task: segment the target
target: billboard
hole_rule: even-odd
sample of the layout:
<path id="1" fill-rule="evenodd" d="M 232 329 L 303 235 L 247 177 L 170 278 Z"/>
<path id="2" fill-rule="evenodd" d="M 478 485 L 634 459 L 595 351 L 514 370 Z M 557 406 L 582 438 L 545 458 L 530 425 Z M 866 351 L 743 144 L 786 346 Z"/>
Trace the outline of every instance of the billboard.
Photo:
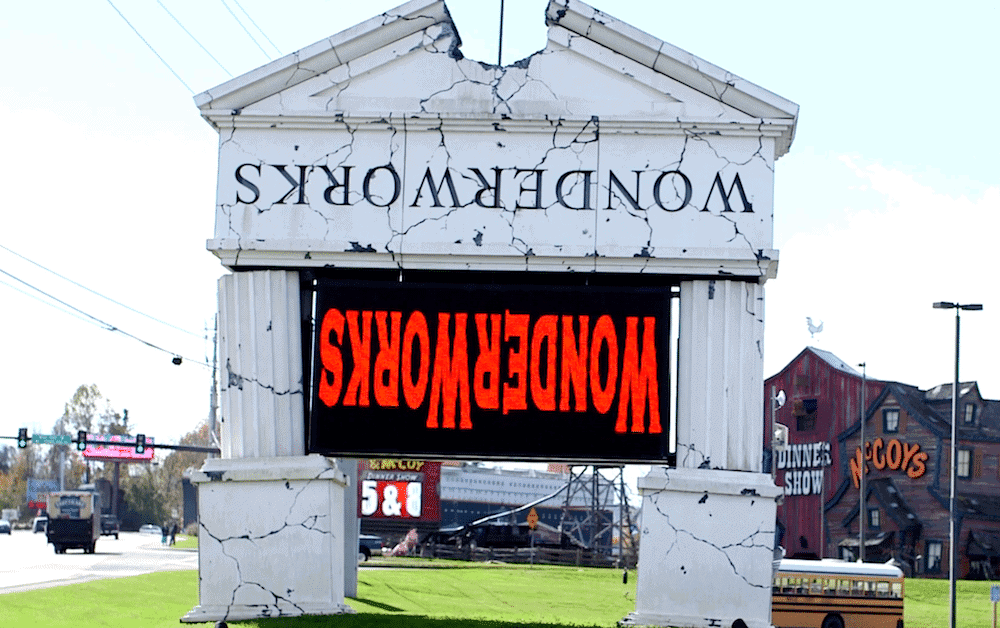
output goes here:
<path id="1" fill-rule="evenodd" d="M 358 502 L 358 515 L 365 518 L 439 522 L 441 518 L 439 486 L 441 463 L 432 461 L 393 459 L 363 459 L 359 463 Z"/>
<path id="2" fill-rule="evenodd" d="M 60 484 L 58 479 L 46 479 L 28 478 L 26 484 L 26 488 L 28 507 L 33 510 L 42 510 L 47 508 L 47 498 L 49 493 L 59 491 L 60 489 Z"/>
<path id="3" fill-rule="evenodd" d="M 135 436 L 129 435 L 100 435 L 88 434 L 88 441 L 94 440 L 103 441 L 109 444 L 88 444 L 82 453 L 85 459 L 96 460 L 127 462 L 145 462 L 152 461 L 154 457 L 153 438 L 146 435 L 145 451 L 140 454 L 135 452 Z"/>
<path id="4" fill-rule="evenodd" d="M 338 281 L 321 279 L 317 282 L 312 401 L 308 448 L 312 452 L 341 456 L 526 460 L 539 459 L 635 462 L 668 460 L 670 287 L 638 287 L 487 285 Z"/>

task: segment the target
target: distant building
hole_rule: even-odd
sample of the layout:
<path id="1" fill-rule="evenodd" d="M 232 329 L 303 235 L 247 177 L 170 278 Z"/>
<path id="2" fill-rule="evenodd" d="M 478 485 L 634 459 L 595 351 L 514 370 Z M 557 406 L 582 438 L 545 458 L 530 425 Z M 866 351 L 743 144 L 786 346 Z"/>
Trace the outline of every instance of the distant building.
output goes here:
<path id="1" fill-rule="evenodd" d="M 952 384 L 942 385 L 926 391 L 905 384 L 868 379 L 862 403 L 862 375 L 829 352 L 808 347 L 778 373 L 765 381 L 765 398 L 773 391 L 784 390 L 787 401 L 774 417 L 789 428 L 789 447 L 774 458 L 777 483 L 786 487 L 786 495 L 776 514 L 780 538 L 788 556 L 855 558 L 859 555 L 859 535 L 862 405 L 864 409 L 866 489 L 863 514 L 866 518 L 866 560 L 882 562 L 895 558 L 909 575 L 946 577 L 949 533 L 949 475 Z M 958 578 L 994 578 L 1000 569 L 1000 401 L 985 400 L 974 381 L 959 386 L 958 465 Z M 769 403 L 765 410 L 768 420 L 772 410 Z"/>
<path id="2" fill-rule="evenodd" d="M 421 535 L 442 528 L 456 528 L 494 514 L 503 513 L 547 497 L 534 507 L 541 523 L 558 528 L 562 520 L 567 493 L 565 488 L 570 479 L 569 465 L 550 465 L 550 470 L 500 468 L 475 463 L 450 461 L 440 462 L 408 461 L 404 463 L 418 468 L 402 470 L 397 468 L 401 461 L 385 460 L 362 460 L 359 466 L 359 513 L 362 533 L 378 535 L 391 542 L 400 539 L 410 528 L 416 528 Z M 402 483 L 420 483 L 423 505 L 418 515 L 412 516 L 402 507 L 383 511 L 386 485 L 394 483 L 397 487 L 393 492 L 402 503 Z M 580 493 L 573 496 L 569 516 L 575 520 L 584 518 L 590 506 L 587 495 Z M 529 511 L 523 511 L 499 520 L 512 523 L 525 521 Z M 617 508 L 603 516 L 609 521 L 617 515 Z M 366 495 L 378 501 L 366 501 Z M 373 490 L 366 492 L 366 486 L 370 486 Z"/>

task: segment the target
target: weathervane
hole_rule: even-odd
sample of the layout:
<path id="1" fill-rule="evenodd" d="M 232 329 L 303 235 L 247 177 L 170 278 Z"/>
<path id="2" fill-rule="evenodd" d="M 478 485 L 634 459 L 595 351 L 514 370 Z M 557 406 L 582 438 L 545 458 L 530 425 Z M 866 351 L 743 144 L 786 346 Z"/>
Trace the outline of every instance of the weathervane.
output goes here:
<path id="1" fill-rule="evenodd" d="M 806 319 L 811 338 L 813 338 L 815 334 L 823 331 L 823 321 L 820 321 L 818 325 L 815 325 L 810 317 L 806 317 Z"/>

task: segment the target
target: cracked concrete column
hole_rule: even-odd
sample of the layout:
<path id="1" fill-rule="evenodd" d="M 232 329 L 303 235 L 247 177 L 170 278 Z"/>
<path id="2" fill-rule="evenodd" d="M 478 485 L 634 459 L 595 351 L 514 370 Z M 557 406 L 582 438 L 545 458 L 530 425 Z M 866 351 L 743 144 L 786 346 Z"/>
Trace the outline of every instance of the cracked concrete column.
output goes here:
<path id="1" fill-rule="evenodd" d="M 731 627 L 738 618 L 751 628 L 770 627 L 771 576 L 775 530 L 776 499 L 781 493 L 768 474 L 761 473 L 763 432 L 763 287 L 757 282 L 710 279 L 682 281 L 680 295 L 677 394 L 677 468 L 654 467 L 638 484 L 643 503 L 636 612 L 625 618 L 625 625 L 654 625 L 690 628 Z"/>
<path id="2" fill-rule="evenodd" d="M 763 286 L 755 282 L 710 279 L 681 282 L 679 324 L 680 330 L 678 364 L 687 366 L 678 370 L 677 393 L 677 466 L 681 468 L 706 468 L 760 472 L 762 468 L 763 406 Z"/>
<path id="3" fill-rule="evenodd" d="M 199 604 L 181 620 L 187 622 L 231 621 L 266 617 L 353 612 L 344 602 L 345 570 L 356 561 L 357 538 L 347 554 L 345 523 L 355 511 L 350 479 L 332 460 L 319 455 L 305 455 L 305 428 L 299 276 L 297 271 L 239 271 L 219 279 L 219 351 L 222 363 L 220 406 L 222 457 L 210 459 L 191 477 L 198 487 L 199 513 Z"/>
<path id="4" fill-rule="evenodd" d="M 295 271 L 243 271 L 221 277 L 219 281 L 219 350 L 222 369 L 220 380 L 221 440 L 222 458 L 302 456 L 305 452 L 299 273 Z"/>

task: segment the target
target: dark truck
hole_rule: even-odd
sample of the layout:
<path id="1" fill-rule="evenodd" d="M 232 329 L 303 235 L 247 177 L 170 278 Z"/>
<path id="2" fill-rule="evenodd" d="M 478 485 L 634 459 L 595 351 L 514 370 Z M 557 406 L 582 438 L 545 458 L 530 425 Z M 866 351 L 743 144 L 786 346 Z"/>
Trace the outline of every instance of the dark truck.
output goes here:
<path id="1" fill-rule="evenodd" d="M 101 534 L 99 494 L 88 491 L 61 491 L 48 494 L 48 510 L 49 517 L 46 532 L 48 542 L 54 546 L 55 553 L 62 554 L 71 548 L 81 549 L 86 553 L 94 553 L 97 540 Z"/>
<path id="2" fill-rule="evenodd" d="M 116 516 L 112 514 L 101 514 L 101 535 L 113 535 L 117 540 L 119 537 L 120 529 L 118 520 Z"/>

